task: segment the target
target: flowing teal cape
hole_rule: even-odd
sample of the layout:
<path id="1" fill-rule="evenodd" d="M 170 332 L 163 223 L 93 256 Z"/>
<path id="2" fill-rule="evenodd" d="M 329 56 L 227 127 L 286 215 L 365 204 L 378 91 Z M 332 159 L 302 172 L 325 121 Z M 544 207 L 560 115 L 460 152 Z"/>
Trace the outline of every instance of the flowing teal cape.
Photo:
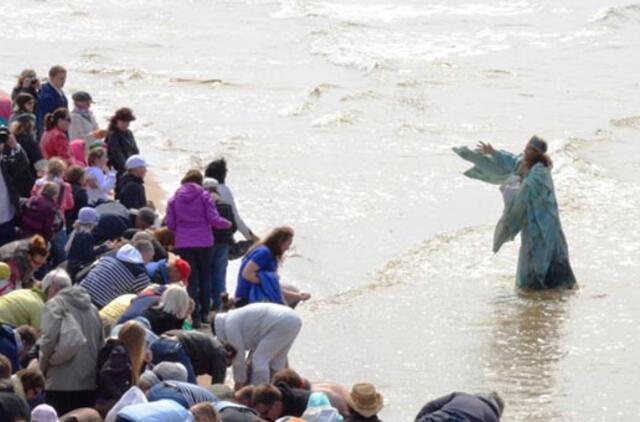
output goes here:
<path id="1" fill-rule="evenodd" d="M 524 178 L 514 200 L 506 206 L 494 232 L 493 252 L 497 252 L 505 242 L 512 240 L 520 232 L 521 242 L 516 279 L 517 286 L 521 288 L 539 289 L 558 288 L 572 288 L 576 282 L 569 260 L 568 247 L 560 222 L 555 191 L 550 169 L 540 162 L 532 167 Z M 468 177 L 494 184 L 502 184 L 511 176 L 518 173 L 523 158 L 505 151 L 499 151 L 492 155 L 486 155 L 465 147 L 453 149 L 460 157 L 473 163 L 473 167 L 464 173 Z"/>

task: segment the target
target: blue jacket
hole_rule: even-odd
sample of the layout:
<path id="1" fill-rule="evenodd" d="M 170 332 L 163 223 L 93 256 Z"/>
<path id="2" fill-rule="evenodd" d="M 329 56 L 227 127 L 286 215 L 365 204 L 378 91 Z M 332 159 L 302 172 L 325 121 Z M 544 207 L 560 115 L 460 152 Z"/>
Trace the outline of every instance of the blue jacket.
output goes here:
<path id="1" fill-rule="evenodd" d="M 19 354 L 19 347 L 16 336 L 16 333 L 12 325 L 6 324 L 0 324 L 0 354 L 4 355 L 10 360 L 12 367 L 12 373 L 14 373 L 21 369 Z"/>
<path id="2" fill-rule="evenodd" d="M 36 121 L 37 139 L 39 140 L 43 132 L 45 114 L 54 112 L 56 109 L 61 107 L 68 108 L 68 102 L 66 97 L 64 94 L 60 94 L 57 89 L 48 82 L 41 87 L 38 99 L 38 106 L 36 112 Z"/>
<path id="3" fill-rule="evenodd" d="M 249 295 L 249 303 L 267 302 L 285 305 L 284 300 L 279 281 L 279 277 L 276 272 L 266 271 L 260 271 L 256 274 L 260 280 L 260 284 L 251 284 Z"/>

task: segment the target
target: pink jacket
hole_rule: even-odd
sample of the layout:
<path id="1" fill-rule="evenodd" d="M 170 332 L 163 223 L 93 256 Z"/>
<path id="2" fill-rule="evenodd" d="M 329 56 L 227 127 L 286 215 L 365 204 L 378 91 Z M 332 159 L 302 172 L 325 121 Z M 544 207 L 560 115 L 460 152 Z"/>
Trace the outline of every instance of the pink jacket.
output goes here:
<path id="1" fill-rule="evenodd" d="M 169 229 L 175 233 L 175 248 L 211 247 L 214 243 L 212 228 L 225 229 L 230 227 L 231 223 L 219 215 L 209 193 L 200 186 L 194 183 L 186 183 L 180 187 L 169 201 L 167 206 L 166 223 Z"/>

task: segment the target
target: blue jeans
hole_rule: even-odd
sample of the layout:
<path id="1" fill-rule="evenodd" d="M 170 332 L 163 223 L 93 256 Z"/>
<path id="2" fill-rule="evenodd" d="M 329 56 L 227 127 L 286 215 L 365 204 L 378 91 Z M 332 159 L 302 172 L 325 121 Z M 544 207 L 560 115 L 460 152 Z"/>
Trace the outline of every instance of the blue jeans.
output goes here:
<path id="1" fill-rule="evenodd" d="M 230 245 L 225 243 L 215 244 L 213 250 L 213 256 L 211 262 L 210 272 L 211 276 L 211 288 L 212 292 L 214 309 L 218 312 L 221 308 L 221 295 L 226 292 L 226 278 Z"/>
<path id="2" fill-rule="evenodd" d="M 9 221 L 1 224 L 0 225 L 0 247 L 16 239 L 15 224 L 13 219 Z"/>
<path id="3" fill-rule="evenodd" d="M 66 260 L 67 256 L 65 250 L 65 246 L 68 240 L 68 236 L 65 228 L 63 227 L 62 229 L 54 233 L 54 234 L 50 241 L 50 258 L 51 268 L 54 268 L 61 263 Z"/>
<path id="4" fill-rule="evenodd" d="M 192 315 L 194 322 L 199 321 L 204 321 L 208 316 L 209 308 L 211 297 L 210 267 L 213 247 L 194 247 L 192 248 L 180 248 L 175 250 L 177 254 L 189 263 L 191 270 L 189 281 L 188 290 L 190 296 L 194 301 L 196 305 L 195 309 Z"/>

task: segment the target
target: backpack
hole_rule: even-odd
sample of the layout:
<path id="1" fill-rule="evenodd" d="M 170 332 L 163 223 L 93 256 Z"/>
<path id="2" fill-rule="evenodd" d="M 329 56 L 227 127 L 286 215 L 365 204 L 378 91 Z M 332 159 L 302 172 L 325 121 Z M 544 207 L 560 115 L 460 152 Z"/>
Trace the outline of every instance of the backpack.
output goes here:
<path id="1" fill-rule="evenodd" d="M 173 338 L 162 337 L 152 343 L 150 347 L 152 354 L 152 363 L 155 365 L 164 361 L 182 363 L 187 370 L 188 378 L 188 383 L 196 383 L 195 372 L 190 358 L 181 342 Z"/>

